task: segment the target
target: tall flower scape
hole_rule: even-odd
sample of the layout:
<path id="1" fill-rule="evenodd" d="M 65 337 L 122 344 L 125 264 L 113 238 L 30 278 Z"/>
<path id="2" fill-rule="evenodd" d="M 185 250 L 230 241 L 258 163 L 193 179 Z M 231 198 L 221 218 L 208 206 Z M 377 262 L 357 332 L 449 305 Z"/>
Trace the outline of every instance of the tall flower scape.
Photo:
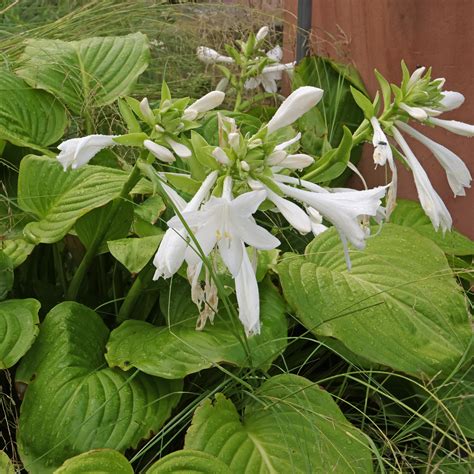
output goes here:
<path id="1" fill-rule="evenodd" d="M 420 67 L 410 75 L 404 65 L 402 86 L 391 85 L 377 72 L 381 90 L 373 102 L 354 89 L 354 97 L 367 117 L 352 137 L 352 147 L 364 141 L 373 141 L 375 165 L 389 165 L 393 177 L 387 185 L 361 191 L 323 186 L 312 181 L 310 169 L 320 158 L 299 152 L 301 135 L 296 130 L 298 120 L 319 103 L 325 92 L 317 87 L 305 86 L 297 88 L 283 101 L 270 120 L 253 133 L 244 133 L 237 116 L 220 109 L 226 97 L 222 90 L 228 87 L 229 100 L 235 98 L 234 110 L 239 111 L 246 90 L 262 86 L 267 94 L 275 94 L 282 71 L 292 70 L 293 64 L 280 65 L 281 49 L 277 47 L 265 53 L 262 46 L 269 29 L 265 27 L 241 44 L 241 50 L 228 47 L 229 57 L 204 46 L 198 49 L 199 60 L 220 66 L 225 76 L 218 89 L 193 102 L 189 99 L 173 99 L 166 85 L 162 87 L 161 100 L 151 105 L 146 98 L 139 102 L 130 98 L 121 102 L 121 110 L 130 130 L 130 134 L 119 136 L 92 135 L 62 142 L 58 159 L 66 171 L 86 165 L 100 150 L 117 145 L 136 146 L 143 150 L 134 167 L 154 183 L 155 188 L 173 208 L 175 216 L 167 221 L 168 228 L 153 260 L 156 270 L 153 279 L 169 279 L 184 267 L 191 287 L 191 295 L 200 312 L 197 328 L 203 328 L 207 320 L 212 321 L 217 310 L 220 291 L 215 276 L 224 270 L 232 276 L 239 318 L 248 336 L 260 333 L 260 303 L 256 272 L 257 252 L 279 248 L 280 242 L 270 220 L 265 220 L 266 213 L 278 212 L 297 233 L 318 235 L 332 225 L 337 229 L 345 251 L 347 266 L 351 266 L 349 246 L 362 250 L 370 236 L 370 219 L 379 222 L 389 217 L 396 204 L 396 158 L 401 160 L 412 170 L 421 205 L 437 230 L 450 231 L 452 221 L 448 211 L 404 137 L 409 136 L 424 144 L 444 168 L 454 195 L 462 196 L 470 185 L 471 177 L 467 168 L 460 158 L 442 145 L 435 142 L 410 125 L 412 119 L 428 128 L 437 126 L 468 137 L 474 136 L 474 126 L 438 118 L 441 114 L 459 107 L 465 99 L 459 92 L 443 91 L 444 79 L 431 79 L 431 71 Z M 212 114 L 217 118 L 217 144 L 209 144 L 197 131 L 204 121 Z M 174 183 L 193 183 L 194 194 L 184 193 Z M 237 66 L 238 72 L 229 72 L 232 66 Z"/>

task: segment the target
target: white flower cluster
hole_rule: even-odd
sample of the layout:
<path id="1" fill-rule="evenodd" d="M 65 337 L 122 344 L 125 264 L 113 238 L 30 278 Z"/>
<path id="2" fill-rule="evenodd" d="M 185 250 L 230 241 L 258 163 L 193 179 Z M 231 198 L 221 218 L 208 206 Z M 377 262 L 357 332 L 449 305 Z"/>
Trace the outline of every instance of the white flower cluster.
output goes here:
<path id="1" fill-rule="evenodd" d="M 281 80 L 284 71 L 291 72 L 295 66 L 295 62 L 287 63 L 281 63 L 283 56 L 283 49 L 278 45 L 265 53 L 265 57 L 257 55 L 261 45 L 269 33 L 269 28 L 265 26 L 259 30 L 255 36 L 255 42 L 253 50 L 257 53 L 253 60 L 248 62 L 246 69 L 243 73 L 250 73 L 250 77 L 245 80 L 244 88 L 249 90 L 256 89 L 261 86 L 267 93 L 276 93 L 278 89 L 277 81 Z M 222 55 L 213 49 L 205 46 L 201 46 L 197 48 L 197 58 L 206 64 L 235 64 L 235 59 L 229 56 Z M 270 63 L 264 66 L 261 72 L 252 75 L 251 71 L 256 70 L 254 65 L 263 60 Z"/>
<path id="2" fill-rule="evenodd" d="M 406 134 L 417 140 L 429 149 L 446 172 L 448 182 L 455 196 L 465 196 L 465 188 L 470 188 L 472 177 L 467 167 L 460 157 L 444 146 L 434 141 L 406 123 L 409 118 L 430 126 L 438 126 L 456 134 L 468 137 L 474 136 L 474 125 L 452 120 L 444 120 L 437 117 L 443 113 L 456 109 L 464 103 L 464 97 L 461 93 L 452 91 L 443 91 L 444 79 L 436 79 L 432 81 L 424 75 L 426 68 L 420 67 L 411 74 L 405 86 L 404 94 L 407 98 L 414 97 L 421 97 L 415 105 L 409 105 L 403 101 L 398 102 L 399 109 L 406 113 L 405 121 L 400 118 L 393 121 L 387 125 L 387 132 L 392 135 L 405 161 L 413 173 L 415 183 L 421 205 L 437 231 L 440 227 L 443 232 L 451 229 L 452 219 L 447 207 L 433 187 L 425 171 L 409 146 L 401 132 Z M 387 204 L 387 215 L 393 209 L 395 202 L 397 174 L 392 152 L 388 139 L 376 117 L 372 117 L 370 121 L 373 129 L 374 161 L 378 165 L 385 165 L 387 161 L 392 171 L 392 181 Z M 435 86 L 438 97 L 434 104 L 423 105 L 423 100 L 429 95 L 426 89 Z"/>

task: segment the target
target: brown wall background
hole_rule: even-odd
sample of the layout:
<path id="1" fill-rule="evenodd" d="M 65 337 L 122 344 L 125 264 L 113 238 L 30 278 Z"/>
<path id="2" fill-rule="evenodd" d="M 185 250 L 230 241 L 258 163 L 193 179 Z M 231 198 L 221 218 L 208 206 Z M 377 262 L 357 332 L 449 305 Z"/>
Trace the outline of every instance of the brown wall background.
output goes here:
<path id="1" fill-rule="evenodd" d="M 378 87 L 372 69 L 377 68 L 390 82 L 398 83 L 401 77 L 400 62 L 403 58 L 411 70 L 421 65 L 433 66 L 433 77 L 443 77 L 447 79 L 444 89 L 459 91 L 465 95 L 466 100 L 463 107 L 440 117 L 474 123 L 474 0 L 313 0 L 312 26 L 312 42 L 315 52 L 352 62 L 359 70 L 372 96 Z M 410 140 L 410 144 L 430 177 L 432 183 L 452 214 L 455 228 L 474 239 L 474 189 L 467 190 L 467 196 L 454 198 L 448 184 L 444 171 L 427 149 Z M 444 131 L 424 128 L 423 132 L 454 151 L 464 160 L 474 177 L 474 138 L 460 137 Z M 287 56 L 293 56 L 297 6 L 297 0 L 284 0 L 285 38 L 285 48 Z M 371 187 L 380 184 L 385 181 L 385 171 L 381 169 L 374 171 L 371 147 L 367 146 L 359 167 Z M 417 195 L 411 173 L 399 166 L 399 197 L 417 200 Z M 352 186 L 360 186 L 355 179 Z"/>

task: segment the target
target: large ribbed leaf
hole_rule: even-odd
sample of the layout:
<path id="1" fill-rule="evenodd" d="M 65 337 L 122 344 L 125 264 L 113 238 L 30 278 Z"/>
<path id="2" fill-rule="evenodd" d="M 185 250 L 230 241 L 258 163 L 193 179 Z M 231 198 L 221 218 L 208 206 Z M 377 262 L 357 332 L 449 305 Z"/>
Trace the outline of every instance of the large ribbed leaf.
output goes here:
<path id="1" fill-rule="evenodd" d="M 231 472 L 268 474 L 285 473 L 323 473 L 372 473 L 371 454 L 366 437 L 348 422 L 329 394 L 305 378 L 294 375 L 280 375 L 267 380 L 249 399 L 242 419 L 233 403 L 221 394 L 216 395 L 214 403 L 207 399 L 196 411 L 185 439 L 185 449 L 200 450 L 213 455 L 227 464 Z"/>
<path id="2" fill-rule="evenodd" d="M 44 91 L 32 89 L 26 82 L 12 73 L 5 70 L 0 70 L 0 138 L 5 139 L 16 145 L 41 150 L 59 140 L 64 133 L 67 123 L 66 115 L 64 107 L 55 97 Z"/>
<path id="3" fill-rule="evenodd" d="M 155 463 L 146 471 L 146 474 L 207 474 L 229 474 L 229 466 L 215 457 L 205 452 L 190 450 L 180 450 L 172 453 L 166 456 Z"/>
<path id="4" fill-rule="evenodd" d="M 69 459 L 58 469 L 53 474 L 83 474 L 98 473 L 121 474 L 133 474 L 133 470 L 129 462 L 123 455 L 116 451 L 111 449 L 96 449 L 81 454 Z"/>
<path id="5" fill-rule="evenodd" d="M 15 469 L 11 461 L 8 456 L 4 451 L 0 451 L 0 472 L 3 474 L 15 474 Z"/>
<path id="6" fill-rule="evenodd" d="M 413 201 L 403 200 L 398 200 L 397 205 L 390 218 L 391 222 L 397 224 L 413 228 L 422 235 L 434 241 L 445 253 L 453 255 L 474 255 L 474 242 L 467 237 L 453 230 L 444 234 L 440 231 L 435 230 L 430 220 L 425 213 L 419 203 Z"/>
<path id="7" fill-rule="evenodd" d="M 471 330 L 464 296 L 454 277 L 443 252 L 432 242 L 411 229 L 392 224 L 385 224 L 380 234 L 370 238 L 365 251 L 351 251 L 352 271 L 347 270 L 342 247 L 337 232 L 332 229 L 322 234 L 308 246 L 304 255 L 286 254 L 278 267 L 284 294 L 303 325 L 316 334 L 338 339 L 353 352 L 374 362 L 417 375 L 426 374 L 432 376 L 440 371 L 447 373 L 457 365 L 468 348 L 471 337 Z"/>
<path id="8" fill-rule="evenodd" d="M 118 196 L 127 177 L 126 173 L 115 169 L 91 165 L 75 170 L 64 172 L 59 163 L 54 159 L 29 155 L 21 161 L 18 185 L 18 204 L 25 211 L 33 214 L 40 220 L 26 224 L 24 234 L 27 239 L 33 242 L 53 243 L 60 240 L 70 229 L 78 218 L 95 208 L 102 206 Z"/>
<path id="9" fill-rule="evenodd" d="M 146 37 L 141 32 L 119 37 L 95 37 L 77 41 L 67 42 L 59 40 L 32 39 L 27 41 L 27 45 L 21 59 L 22 65 L 16 72 L 33 87 L 46 90 L 61 99 L 70 109 L 79 114 L 86 108 L 102 106 L 111 103 L 121 96 L 130 92 L 140 74 L 147 68 L 149 59 L 149 49 Z"/>
<path id="10" fill-rule="evenodd" d="M 29 384 L 21 407 L 18 437 L 20 456 L 27 470 L 31 472 L 51 472 L 69 458 L 91 449 L 110 448 L 123 452 L 128 448 L 137 446 L 140 441 L 159 429 L 179 399 L 180 381 L 165 380 L 143 374 L 125 373 L 118 369 L 107 369 L 103 354 L 109 331 L 98 315 L 87 307 L 73 302 L 65 302 L 55 307 L 46 317 L 36 342 L 23 360 L 16 374 L 17 382 Z"/>
<path id="11" fill-rule="evenodd" d="M 0 303 L 0 369 L 8 368 L 16 364 L 32 345 L 39 331 L 38 327 L 39 323 L 38 312 L 41 305 L 36 299 L 25 299 L 23 300 L 9 300 Z"/>
<path id="12" fill-rule="evenodd" d="M 13 240 L 8 240 L 4 241 L 3 246 L 3 251 L 9 258 L 14 269 L 15 268 L 24 262 L 34 249 L 35 245 L 23 239 L 17 239 Z"/>
<path id="13" fill-rule="evenodd" d="M 2 250 L 0 250 L 0 300 L 5 299 L 8 293 L 11 289 L 13 284 L 14 277 L 13 270 L 13 265 L 12 261 L 8 255 Z"/>
<path id="14" fill-rule="evenodd" d="M 107 347 L 106 357 L 110 366 L 118 366 L 126 370 L 134 366 L 145 373 L 167 378 L 179 378 L 222 362 L 244 367 L 268 367 L 275 358 L 285 349 L 287 341 L 287 323 L 284 312 L 284 303 L 275 288 L 268 282 L 260 286 L 261 314 L 262 327 L 260 335 L 251 337 L 244 342 L 239 320 L 235 320 L 233 325 L 221 302 L 219 314 L 215 316 L 214 325 L 208 323 L 204 330 L 198 332 L 195 328 L 199 313 L 197 308 L 190 298 L 190 288 L 188 284 L 180 284 L 175 282 L 169 292 L 172 299 L 168 300 L 168 293 L 164 291 L 160 301 L 163 313 L 167 315 L 169 326 L 158 327 L 142 321 L 128 320 L 112 332 Z M 246 345 L 250 352 L 250 359 L 247 355 Z"/>

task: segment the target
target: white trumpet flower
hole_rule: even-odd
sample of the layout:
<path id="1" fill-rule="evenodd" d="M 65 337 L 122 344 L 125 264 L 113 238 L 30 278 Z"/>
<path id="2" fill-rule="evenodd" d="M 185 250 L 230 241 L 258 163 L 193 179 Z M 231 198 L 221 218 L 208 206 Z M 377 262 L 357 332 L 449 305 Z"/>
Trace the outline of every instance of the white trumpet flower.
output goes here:
<path id="1" fill-rule="evenodd" d="M 183 225 L 180 229 L 170 228 L 166 232 L 156 253 L 153 262 L 156 269 L 152 280 L 157 280 L 161 277 L 167 279 L 176 273 L 184 262 L 186 249 L 188 245 L 188 234 Z M 185 204 L 181 197 L 174 192 L 170 193 L 166 184 L 162 184 L 163 189 L 174 204 L 182 214 L 190 212 L 196 211 L 208 195 L 217 178 L 217 173 L 215 170 L 204 180 L 201 186 L 189 203 Z"/>
<path id="2" fill-rule="evenodd" d="M 321 100 L 324 90 L 310 86 L 304 86 L 297 89 L 285 99 L 267 125 L 268 133 L 272 133 L 280 129 L 293 123 L 312 108 Z"/>
<path id="3" fill-rule="evenodd" d="M 357 249 L 364 249 L 367 235 L 360 223 L 361 218 L 365 216 L 375 216 L 381 204 L 381 198 L 386 194 L 386 186 L 382 186 L 367 190 L 359 191 L 328 193 L 313 192 L 292 187 L 282 183 L 277 183 L 282 192 L 286 195 L 308 205 L 316 210 L 329 221 L 333 223 L 343 237 L 350 241 Z"/>
<path id="4" fill-rule="evenodd" d="M 232 180 L 229 176 L 224 180 L 222 197 L 211 197 L 200 210 L 190 212 L 184 211 L 181 216 L 195 232 L 195 238 L 199 244 L 199 250 L 191 246 L 186 250 L 185 257 L 189 266 L 194 266 L 201 261 L 202 256 L 208 256 L 216 246 L 224 263 L 236 281 L 236 292 L 239 305 L 239 316 L 248 334 L 259 332 L 259 311 L 258 296 L 258 290 L 255 273 L 248 260 L 245 244 L 261 250 L 269 250 L 278 246 L 280 242 L 266 230 L 256 224 L 252 216 L 266 197 L 266 192 L 262 190 L 248 192 L 232 199 Z M 170 227 L 180 232 L 184 229 L 183 223 L 175 216 L 167 223 Z M 249 307 L 248 301 L 253 302 Z"/>
<path id="5" fill-rule="evenodd" d="M 450 230 L 452 225 L 452 219 L 449 212 L 444 203 L 433 187 L 425 171 L 401 134 L 394 126 L 393 129 L 393 137 L 400 147 L 404 154 L 405 159 L 412 171 L 420 202 L 423 208 L 437 231 L 441 226 L 442 231 Z"/>
<path id="6" fill-rule="evenodd" d="M 57 159 L 63 167 L 66 172 L 68 168 L 75 169 L 79 168 L 85 165 L 99 152 L 103 149 L 116 145 L 114 139 L 117 135 L 90 135 L 85 137 L 69 139 L 57 146 L 60 151 L 57 157 Z"/>
<path id="7" fill-rule="evenodd" d="M 465 192 L 464 188 L 470 188 L 470 183 L 472 179 L 471 175 L 467 167 L 460 157 L 450 150 L 442 145 L 432 140 L 410 126 L 402 122 L 396 122 L 397 127 L 419 141 L 429 149 L 445 170 L 449 184 L 455 196 L 465 196 Z"/>
<path id="8" fill-rule="evenodd" d="M 150 140 L 146 139 L 148 140 L 144 140 L 143 145 L 157 158 L 161 161 L 167 163 L 171 163 L 175 161 L 175 158 L 171 151 L 167 148 Z"/>
<path id="9" fill-rule="evenodd" d="M 396 203 L 398 177 L 397 170 L 390 144 L 387 137 L 383 131 L 377 118 L 373 116 L 370 120 L 373 130 L 373 139 L 372 141 L 374 148 L 373 158 L 376 165 L 384 166 L 388 162 L 392 175 L 390 188 L 387 194 L 386 213 L 386 217 L 389 218 L 391 213 L 395 207 Z"/>
<path id="10" fill-rule="evenodd" d="M 393 156 L 391 148 L 389 143 L 387 137 L 383 131 L 377 118 L 373 116 L 370 120 L 373 130 L 373 137 L 372 141 L 374 148 L 373 158 L 375 163 L 378 165 L 384 166 L 387 161 L 393 160 Z"/>

